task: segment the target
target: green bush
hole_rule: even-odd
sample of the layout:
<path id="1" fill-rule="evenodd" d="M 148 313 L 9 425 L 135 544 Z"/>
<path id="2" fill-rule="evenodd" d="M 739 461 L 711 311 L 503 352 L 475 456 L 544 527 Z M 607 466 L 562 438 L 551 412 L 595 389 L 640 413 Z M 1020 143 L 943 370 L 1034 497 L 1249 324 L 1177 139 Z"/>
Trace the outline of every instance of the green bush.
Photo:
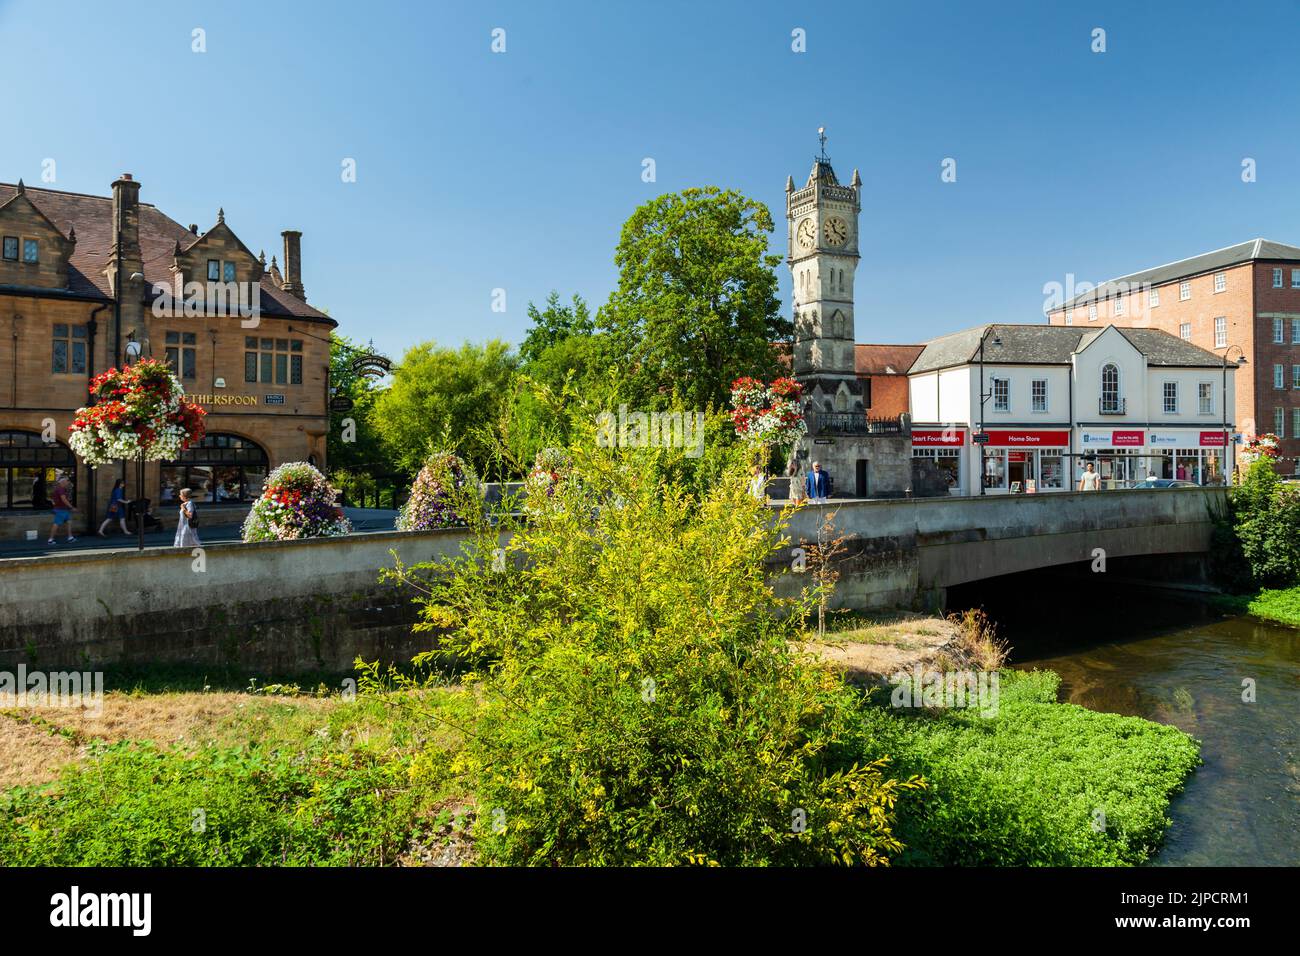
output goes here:
<path id="1" fill-rule="evenodd" d="M 1224 513 L 1216 516 L 1216 529 L 1212 547 L 1215 573 L 1221 583 L 1235 591 L 1285 587 L 1300 581 L 1300 489 L 1281 483 L 1269 459 L 1261 459 L 1251 465 L 1241 482 L 1230 492 L 1228 507 Z"/>
<path id="2" fill-rule="evenodd" d="M 1300 587 L 1286 589 L 1264 590 L 1250 600 L 1244 610 L 1257 617 L 1294 627 L 1300 627 Z"/>
<path id="3" fill-rule="evenodd" d="M 789 649 L 803 616 L 773 595 L 764 563 L 782 537 L 762 506 L 746 494 L 743 462 L 734 461 L 699 499 L 661 478 L 659 453 L 573 449 L 576 481 L 564 481 L 525 526 L 514 525 L 506 561 L 493 561 L 500 526 L 484 525 L 463 558 L 396 573 L 430 588 L 421 610 L 424 627 L 446 629 L 444 650 L 479 662 L 480 712 L 453 769 L 467 773 L 478 801 L 478 847 L 486 861 L 507 864 L 705 864 L 884 863 L 901 849 L 890 830 L 895 801 L 920 781 L 887 779 L 881 753 L 863 755 L 839 745 L 854 724 L 858 698 L 829 670 Z"/>
<path id="4" fill-rule="evenodd" d="M 924 775 L 929 785 L 920 797 L 900 805 L 895 834 L 907 847 L 896 862 L 906 865 L 980 866 L 1001 865 L 1087 866 L 1140 864 L 1157 850 L 1168 824 L 1167 803 L 1199 761 L 1197 742 L 1177 729 L 1138 718 L 1095 712 L 1074 705 L 1055 703 L 1059 678 L 1051 672 L 1001 672 L 997 716 L 983 717 L 971 710 L 900 711 L 874 705 L 862 709 L 861 739 L 890 753 L 895 773 Z"/>

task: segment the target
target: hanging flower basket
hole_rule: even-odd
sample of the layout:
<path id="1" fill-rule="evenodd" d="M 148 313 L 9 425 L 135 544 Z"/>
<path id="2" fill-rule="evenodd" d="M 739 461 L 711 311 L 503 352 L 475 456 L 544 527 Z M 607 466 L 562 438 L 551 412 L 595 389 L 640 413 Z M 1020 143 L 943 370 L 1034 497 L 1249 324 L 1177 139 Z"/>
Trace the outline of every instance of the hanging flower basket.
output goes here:
<path id="1" fill-rule="evenodd" d="M 200 441 L 205 434 L 204 409 L 183 399 L 183 388 L 168 363 L 143 359 L 134 365 L 106 370 L 91 382 L 88 392 L 96 398 L 96 404 L 78 409 L 69 428 L 69 444 L 74 453 L 92 467 L 120 460 L 177 460 L 183 450 Z"/>
<path id="2" fill-rule="evenodd" d="M 743 377 L 734 382 L 732 388 L 733 421 L 738 436 L 744 441 L 759 445 L 784 449 L 790 447 L 806 434 L 807 426 L 800 405 L 802 387 L 790 377 L 779 378 L 766 385 L 755 378 Z"/>
<path id="3" fill-rule="evenodd" d="M 426 460 L 411 488 L 410 496 L 399 512 L 395 527 L 401 531 L 424 531 L 467 526 L 468 521 L 455 509 L 458 503 L 478 502 L 478 479 L 455 453 L 443 451 L 432 454 Z"/>
<path id="4" fill-rule="evenodd" d="M 351 526 L 338 503 L 339 494 L 317 468 L 304 462 L 293 462 L 280 465 L 268 476 L 261 496 L 255 501 L 243 526 L 242 535 L 244 541 L 269 541 L 341 536 L 351 532 Z"/>
<path id="5" fill-rule="evenodd" d="M 1278 448 L 1279 440 L 1275 434 L 1269 433 L 1263 433 L 1246 443 L 1237 457 L 1238 465 L 1244 468 L 1261 459 L 1275 460 L 1279 454 Z"/>

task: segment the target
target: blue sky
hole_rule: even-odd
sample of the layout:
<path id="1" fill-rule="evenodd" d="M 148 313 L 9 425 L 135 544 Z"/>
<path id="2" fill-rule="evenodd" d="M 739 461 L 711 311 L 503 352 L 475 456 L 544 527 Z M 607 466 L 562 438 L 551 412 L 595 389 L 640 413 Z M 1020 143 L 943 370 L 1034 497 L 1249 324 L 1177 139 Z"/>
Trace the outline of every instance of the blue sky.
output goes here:
<path id="1" fill-rule="evenodd" d="M 341 322 L 341 330 L 394 355 L 415 342 L 522 338 L 526 304 L 555 289 L 602 304 L 616 280 L 612 257 L 620 226 L 636 205 L 660 193 L 705 184 L 736 188 L 768 204 L 778 218 L 772 248 L 784 255 L 784 182 L 808 176 L 819 124 L 828 127 L 828 151 L 843 182 L 859 167 L 864 183 L 856 309 L 858 342 L 910 342 L 985 321 L 1040 322 L 1044 283 L 1103 279 L 1259 236 L 1300 244 L 1300 137 L 1293 64 L 1300 9 L 1288 3 L 820 3 L 714 2 L 340 3 L 104 3 L 0 0 L 0 41 L 7 85 L 0 142 L 0 181 L 39 183 L 44 158 L 57 160 L 57 188 L 106 195 L 115 176 L 129 170 L 143 183 L 142 197 L 181 222 L 212 226 L 219 206 L 249 248 L 279 254 L 281 229 L 302 229 L 307 296 Z M 957 182 L 940 182 L 941 162 L 957 160 Z M 806 30 L 807 53 L 791 52 L 793 29 Z M 491 30 L 505 29 L 506 53 L 491 52 Z M 356 159 L 357 182 L 341 182 L 343 159 Z M 191 52 L 194 28 L 206 30 L 207 53 Z M 1096 27 L 1106 30 L 1106 53 L 1090 50 Z M 1242 183 L 1241 163 L 1257 163 L 1257 182 Z M 645 157 L 656 162 L 657 182 L 641 181 Z M 491 309 L 496 288 L 506 289 L 506 312 Z M 784 265 L 779 271 L 787 315 L 790 283 Z"/>

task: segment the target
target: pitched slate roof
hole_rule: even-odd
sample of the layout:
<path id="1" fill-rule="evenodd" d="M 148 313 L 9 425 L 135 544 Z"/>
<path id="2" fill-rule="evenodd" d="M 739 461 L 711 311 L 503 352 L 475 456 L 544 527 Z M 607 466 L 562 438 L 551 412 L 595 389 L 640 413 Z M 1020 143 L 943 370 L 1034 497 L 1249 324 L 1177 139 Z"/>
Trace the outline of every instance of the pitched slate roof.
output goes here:
<path id="1" fill-rule="evenodd" d="M 68 294 L 107 301 L 113 300 L 105 268 L 113 250 L 112 198 L 24 186 L 27 197 L 66 236 L 75 228 L 76 244 L 69 266 Z M 150 204 L 141 202 L 139 206 L 139 240 L 144 267 L 145 287 L 151 295 L 153 282 L 172 282 L 171 266 L 176 245 L 187 248 L 200 238 Z M 260 282 L 262 315 L 274 317 L 293 317 L 338 325 L 333 319 L 278 287 L 267 271 Z M 16 184 L 0 183 L 0 206 L 18 193 Z"/>
<path id="2" fill-rule="evenodd" d="M 1052 311 L 1100 300 L 1129 291 L 1135 286 L 1155 286 L 1254 260 L 1300 261 L 1300 247 L 1259 238 L 1103 282 L 1095 289 L 1080 294 Z"/>
<path id="3" fill-rule="evenodd" d="M 993 364 L 1070 364 L 1073 354 L 1088 346 L 1107 330 L 1113 328 L 1144 355 L 1149 365 L 1187 367 L 1222 367 L 1222 359 L 1217 353 L 1196 346 L 1166 332 L 1153 329 L 1133 329 L 1109 326 L 1099 329 L 1082 329 L 1071 326 L 994 324 L 980 326 L 945 335 L 930 341 L 910 368 L 911 374 L 958 366 L 978 361 L 980 340 L 987 334 L 983 360 Z"/>
<path id="4" fill-rule="evenodd" d="M 922 345 L 886 344 L 860 344 L 855 344 L 855 370 L 857 375 L 905 375 L 926 346 Z"/>

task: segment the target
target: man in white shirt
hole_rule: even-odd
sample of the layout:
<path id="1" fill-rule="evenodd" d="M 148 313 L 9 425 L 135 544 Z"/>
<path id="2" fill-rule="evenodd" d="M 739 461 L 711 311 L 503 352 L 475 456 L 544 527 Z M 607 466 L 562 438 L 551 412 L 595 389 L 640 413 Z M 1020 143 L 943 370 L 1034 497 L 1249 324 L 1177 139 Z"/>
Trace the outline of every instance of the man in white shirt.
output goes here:
<path id="1" fill-rule="evenodd" d="M 1085 471 L 1081 476 L 1078 483 L 1077 490 L 1082 491 L 1094 491 L 1099 490 L 1099 475 L 1095 472 L 1093 463 L 1088 463 L 1085 467 Z"/>

